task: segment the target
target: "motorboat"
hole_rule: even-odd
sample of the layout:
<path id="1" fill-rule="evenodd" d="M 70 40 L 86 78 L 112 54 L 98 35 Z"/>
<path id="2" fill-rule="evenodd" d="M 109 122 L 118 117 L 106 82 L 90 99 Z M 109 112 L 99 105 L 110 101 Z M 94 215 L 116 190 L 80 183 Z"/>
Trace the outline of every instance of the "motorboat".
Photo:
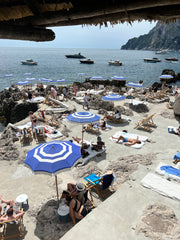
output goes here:
<path id="1" fill-rule="evenodd" d="M 89 58 L 88 59 L 80 60 L 80 63 L 87 64 L 94 64 L 94 61 Z"/>
<path id="2" fill-rule="evenodd" d="M 157 62 L 161 62 L 161 60 L 157 58 L 145 58 L 144 61 L 147 62 L 156 63 Z"/>
<path id="3" fill-rule="evenodd" d="M 178 61 L 178 58 L 174 57 L 170 58 L 165 58 L 165 60 L 170 61 Z"/>
<path id="4" fill-rule="evenodd" d="M 33 61 L 32 59 L 26 59 L 28 60 L 23 60 L 20 62 L 24 65 L 37 65 L 38 63 Z"/>
<path id="5" fill-rule="evenodd" d="M 157 53 L 155 54 L 166 54 L 167 52 L 167 50 L 160 50 L 155 52 Z"/>
<path id="6" fill-rule="evenodd" d="M 79 54 L 66 55 L 64 55 L 68 58 L 86 58 L 82 55 L 80 54 L 82 53 L 77 53 Z"/>
<path id="7" fill-rule="evenodd" d="M 121 63 L 120 60 L 114 60 L 116 61 L 111 61 L 107 62 L 110 64 L 108 65 L 121 66 L 122 65 L 122 61 Z"/>

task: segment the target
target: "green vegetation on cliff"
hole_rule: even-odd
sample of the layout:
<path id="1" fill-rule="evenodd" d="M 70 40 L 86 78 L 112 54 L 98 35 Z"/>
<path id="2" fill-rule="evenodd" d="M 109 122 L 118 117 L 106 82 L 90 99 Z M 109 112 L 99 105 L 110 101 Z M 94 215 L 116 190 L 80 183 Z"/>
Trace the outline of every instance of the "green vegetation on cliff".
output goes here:
<path id="1" fill-rule="evenodd" d="M 180 22 L 175 22 L 177 23 L 171 23 L 167 24 L 163 23 L 157 23 L 156 25 L 148 34 L 142 35 L 137 38 L 136 37 L 129 40 L 126 44 L 121 47 L 121 49 L 128 50 L 157 50 L 161 49 L 176 50 L 180 50 Z"/>

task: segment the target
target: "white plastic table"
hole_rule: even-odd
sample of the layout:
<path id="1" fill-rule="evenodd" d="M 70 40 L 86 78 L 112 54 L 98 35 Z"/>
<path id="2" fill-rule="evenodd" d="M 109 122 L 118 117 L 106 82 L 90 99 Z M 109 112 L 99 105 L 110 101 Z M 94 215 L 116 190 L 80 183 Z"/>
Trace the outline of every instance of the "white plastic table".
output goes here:
<path id="1" fill-rule="evenodd" d="M 69 209 L 69 207 L 67 205 L 63 204 L 64 205 L 59 205 L 58 212 L 60 222 L 61 220 L 61 216 L 65 216 L 66 218 L 66 223 L 68 219 Z"/>
<path id="2" fill-rule="evenodd" d="M 28 198 L 27 194 L 23 194 L 19 195 L 16 199 L 16 202 L 21 204 L 22 209 L 24 206 L 24 202 L 27 202 L 27 206 L 28 204 Z"/>

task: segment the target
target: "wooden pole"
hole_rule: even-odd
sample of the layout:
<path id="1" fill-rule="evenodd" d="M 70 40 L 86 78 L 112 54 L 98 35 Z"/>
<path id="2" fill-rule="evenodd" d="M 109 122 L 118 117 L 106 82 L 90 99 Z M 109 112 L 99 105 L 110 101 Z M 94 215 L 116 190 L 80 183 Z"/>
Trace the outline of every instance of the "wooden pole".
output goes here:
<path id="1" fill-rule="evenodd" d="M 57 200 L 59 200 L 58 187 L 57 179 L 57 175 L 55 175 L 56 190 L 57 196 Z"/>

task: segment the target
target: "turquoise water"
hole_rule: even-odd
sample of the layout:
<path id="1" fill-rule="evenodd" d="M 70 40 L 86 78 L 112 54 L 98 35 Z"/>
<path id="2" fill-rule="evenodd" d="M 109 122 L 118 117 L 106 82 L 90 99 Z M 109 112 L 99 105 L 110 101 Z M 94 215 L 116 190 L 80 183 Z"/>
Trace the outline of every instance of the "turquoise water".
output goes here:
<path id="1" fill-rule="evenodd" d="M 47 49 L 39 48 L 0 48 L 0 54 L 1 58 L 0 65 L 0 90 L 10 86 L 13 82 L 21 81 L 25 79 L 24 73 L 32 73 L 31 77 L 35 77 L 36 79 L 43 78 L 49 78 L 55 81 L 62 78 L 67 80 L 65 84 L 70 84 L 76 81 L 84 81 L 86 77 L 90 77 L 98 75 L 110 80 L 112 76 L 117 75 L 123 76 L 126 78 L 126 82 L 136 82 L 140 80 L 144 81 L 145 85 L 151 85 L 156 81 L 158 81 L 163 69 L 173 69 L 176 73 L 180 72 L 180 61 L 171 63 L 165 61 L 165 57 L 176 57 L 180 60 L 180 52 L 169 52 L 166 54 L 158 55 L 153 51 L 120 50 L 98 49 L 63 49 L 45 48 Z M 80 64 L 79 59 L 68 59 L 64 56 L 67 54 L 74 54 L 79 52 L 87 58 L 92 58 L 95 63 L 91 65 Z M 21 64 L 21 60 L 31 59 L 38 62 L 38 66 L 29 66 Z M 159 63 L 147 63 L 142 60 L 145 58 L 151 58 L 156 57 L 160 58 L 163 61 Z M 108 60 L 116 60 L 119 59 L 124 64 L 121 66 L 108 66 Z M 13 74 L 15 77 L 3 77 L 7 74 Z M 78 73 L 85 73 L 87 76 L 78 76 Z M 180 88 L 180 80 L 176 83 Z M 38 81 L 33 81 L 33 83 L 37 83 Z"/>

